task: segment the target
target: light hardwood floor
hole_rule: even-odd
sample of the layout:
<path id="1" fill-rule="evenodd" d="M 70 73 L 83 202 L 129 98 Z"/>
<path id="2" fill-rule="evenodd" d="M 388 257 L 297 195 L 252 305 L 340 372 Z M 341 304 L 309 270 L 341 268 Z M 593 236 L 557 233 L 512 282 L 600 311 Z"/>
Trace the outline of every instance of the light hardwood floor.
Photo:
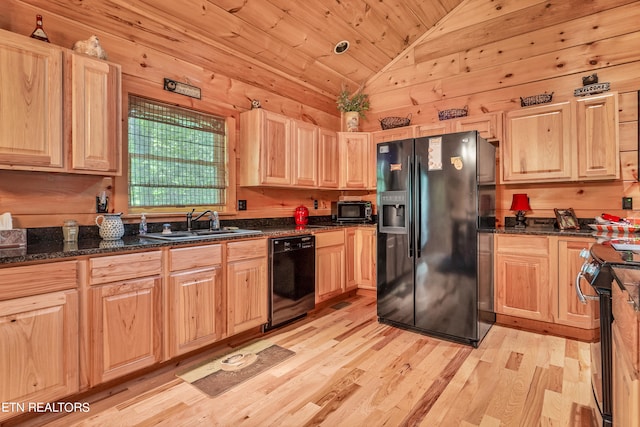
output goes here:
<path id="1" fill-rule="evenodd" d="M 317 426 L 593 426 L 589 379 L 589 345 L 585 343 L 494 326 L 478 349 L 432 338 L 377 323 L 374 298 L 365 296 L 349 298 L 350 305 L 339 309 L 328 307 L 301 321 L 270 333 L 262 338 L 297 352 L 294 356 L 252 379 L 215 398 L 208 397 L 192 386 L 175 377 L 172 370 L 126 385 L 94 398 L 89 414 L 76 413 L 48 423 L 55 426 Z M 31 425 L 43 420 L 32 420 Z"/>

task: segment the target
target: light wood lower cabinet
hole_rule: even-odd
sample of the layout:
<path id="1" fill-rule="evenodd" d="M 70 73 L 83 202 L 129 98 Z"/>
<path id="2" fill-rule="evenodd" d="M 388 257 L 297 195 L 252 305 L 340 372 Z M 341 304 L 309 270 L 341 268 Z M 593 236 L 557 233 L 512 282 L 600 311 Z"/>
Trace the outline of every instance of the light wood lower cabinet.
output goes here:
<path id="1" fill-rule="evenodd" d="M 346 283 L 346 291 L 357 288 L 368 289 L 376 289 L 376 266 L 377 262 L 376 241 L 376 230 L 373 228 L 363 228 L 355 227 L 345 229 Z"/>
<path id="2" fill-rule="evenodd" d="M 226 336 L 226 291 L 223 280 L 222 251 L 222 244 L 182 248 L 176 248 L 169 251 L 170 274 L 168 284 L 168 323 L 165 337 L 168 347 L 167 358 L 183 354 L 219 340 Z"/>
<path id="3" fill-rule="evenodd" d="M 588 300 L 586 304 L 579 303 L 575 287 L 576 277 L 585 260 L 579 256 L 582 249 L 589 249 L 594 242 L 592 238 L 568 238 L 559 238 L 557 246 L 558 284 L 558 307 L 556 317 L 556 323 L 580 328 L 593 329 L 599 328 L 599 306 L 597 300 Z M 583 281 L 581 288 L 585 295 L 595 295 L 593 288 Z"/>
<path id="4" fill-rule="evenodd" d="M 612 390 L 613 412 L 612 417 L 614 421 L 614 425 L 629 427 L 640 427 L 640 378 L 637 371 L 633 368 L 632 363 L 628 360 L 627 355 L 622 338 L 622 333 L 614 321 L 613 328 L 612 361 Z"/>
<path id="5" fill-rule="evenodd" d="M 99 257 L 90 259 L 88 302 L 86 317 L 89 323 L 89 385 L 91 386 L 114 379 L 160 362 L 162 354 L 162 267 L 160 250 L 140 253 Z"/>
<path id="6" fill-rule="evenodd" d="M 613 418 L 615 426 L 640 427 L 640 374 L 638 370 L 640 365 L 640 313 L 636 312 L 629 302 L 630 298 L 628 292 L 622 290 L 615 281 L 612 286 L 612 309 L 614 321 L 612 328 L 613 343 L 612 348 L 612 382 Z"/>
<path id="7" fill-rule="evenodd" d="M 548 322 L 553 321 L 551 301 L 553 296 L 550 286 L 549 271 L 549 243 L 547 237 L 540 236 L 504 235 L 496 235 L 495 246 L 495 308 L 498 313 L 524 318 Z"/>
<path id="8" fill-rule="evenodd" d="M 258 239 L 238 242 L 231 242 L 227 244 L 227 288 L 228 308 L 227 331 L 230 336 L 264 324 L 268 322 L 268 288 L 267 265 L 267 239 Z"/>
<path id="9" fill-rule="evenodd" d="M 55 401 L 60 398 L 77 392 L 79 388 L 78 315 L 78 290 L 68 290 L 22 298 L 0 301 L 0 402 L 22 403 Z M 19 414 L 1 411 L 0 420 Z"/>
<path id="10" fill-rule="evenodd" d="M 89 302 L 92 315 L 91 322 L 92 368 L 90 374 L 90 385 L 102 383 L 155 364 L 161 360 L 161 282 L 161 276 L 157 276 L 112 283 L 90 288 Z"/>
<path id="11" fill-rule="evenodd" d="M 318 233 L 316 235 L 316 303 L 329 299 L 342 293 L 346 290 L 345 241 L 345 232 L 343 230 Z"/>
<path id="12" fill-rule="evenodd" d="M 594 331 L 599 327 L 599 309 L 596 301 L 589 301 L 586 305 L 579 302 L 575 288 L 575 280 L 584 260 L 579 255 L 580 251 L 591 246 L 595 241 L 591 238 L 528 235 L 504 235 L 496 234 L 495 239 L 495 280 L 494 284 L 496 313 L 519 318 L 545 322 L 568 327 Z M 593 294 L 589 285 L 583 282 L 582 290 L 587 294 Z"/>
<path id="13" fill-rule="evenodd" d="M 0 402 L 11 402 L 17 404 L 54 401 L 65 396 L 75 393 L 79 390 L 79 313 L 78 266 L 76 261 L 63 261 L 36 265 L 14 266 L 0 269 Z M 0 411 L 0 421 L 23 412 L 9 407 L 9 411 Z"/>

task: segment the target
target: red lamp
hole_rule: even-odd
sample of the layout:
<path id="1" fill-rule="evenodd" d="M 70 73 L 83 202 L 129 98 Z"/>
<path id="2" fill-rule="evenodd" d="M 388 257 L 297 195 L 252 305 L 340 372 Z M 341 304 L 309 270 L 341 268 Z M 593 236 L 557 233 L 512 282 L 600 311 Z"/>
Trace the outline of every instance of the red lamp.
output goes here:
<path id="1" fill-rule="evenodd" d="M 527 194 L 513 194 L 512 202 L 510 210 L 517 211 L 516 216 L 516 221 L 515 228 L 526 228 L 525 212 L 531 210 L 529 203 L 529 199 Z"/>

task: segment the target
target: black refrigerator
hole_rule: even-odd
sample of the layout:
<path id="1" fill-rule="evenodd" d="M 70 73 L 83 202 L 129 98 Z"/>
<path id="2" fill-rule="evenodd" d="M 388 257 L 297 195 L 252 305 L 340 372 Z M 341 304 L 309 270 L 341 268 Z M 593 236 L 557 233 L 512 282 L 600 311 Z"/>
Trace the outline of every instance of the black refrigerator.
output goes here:
<path id="1" fill-rule="evenodd" d="M 377 314 L 380 322 L 477 347 L 495 320 L 493 305 L 493 233 L 495 226 L 496 163 L 494 146 L 479 136 L 476 131 L 471 131 L 381 143 L 377 145 L 377 192 L 378 214 L 377 255 Z"/>

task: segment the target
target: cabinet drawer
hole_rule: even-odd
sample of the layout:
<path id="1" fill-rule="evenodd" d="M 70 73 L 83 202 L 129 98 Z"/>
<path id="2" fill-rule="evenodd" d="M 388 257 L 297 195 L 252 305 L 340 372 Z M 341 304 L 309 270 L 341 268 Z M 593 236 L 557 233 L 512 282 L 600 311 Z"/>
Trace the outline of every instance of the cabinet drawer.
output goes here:
<path id="1" fill-rule="evenodd" d="M 266 239 L 254 239 L 256 240 L 251 240 L 227 243 L 227 261 L 230 262 L 244 259 L 248 259 L 267 256 L 267 248 Z"/>
<path id="2" fill-rule="evenodd" d="M 9 299 L 46 293 L 67 289 L 76 288 L 78 284 L 77 275 L 77 261 L 70 261 L 4 268 L 0 270 L 0 300 L 4 300 Z"/>
<path id="3" fill-rule="evenodd" d="M 153 275 L 162 274 L 161 251 L 153 251 L 140 253 L 110 256 L 94 258 L 90 259 L 90 284 L 98 284 L 130 279 Z"/>
<path id="4" fill-rule="evenodd" d="M 316 248 L 318 248 L 330 246 L 341 245 L 345 243 L 344 230 L 336 231 L 324 232 L 315 234 L 316 240 Z"/>
<path id="5" fill-rule="evenodd" d="M 544 236 L 514 236 L 500 235 L 496 237 L 496 242 L 495 249 L 497 253 L 511 254 L 516 253 L 537 256 L 549 256 L 549 247 L 548 238 Z"/>
<path id="6" fill-rule="evenodd" d="M 211 245 L 194 247 L 180 248 L 175 248 L 170 250 L 170 269 L 171 271 L 191 269 L 222 264 L 222 244 L 217 244 L 215 245 Z"/>
<path id="7" fill-rule="evenodd" d="M 633 308 L 629 302 L 629 295 L 627 291 L 622 291 L 615 281 L 612 285 L 612 310 L 615 324 L 619 333 L 620 338 L 623 344 L 623 349 L 627 352 L 628 360 L 632 361 L 634 370 L 638 370 L 639 366 L 639 355 L 640 351 L 639 344 L 639 326 L 638 328 L 639 315 Z"/>

